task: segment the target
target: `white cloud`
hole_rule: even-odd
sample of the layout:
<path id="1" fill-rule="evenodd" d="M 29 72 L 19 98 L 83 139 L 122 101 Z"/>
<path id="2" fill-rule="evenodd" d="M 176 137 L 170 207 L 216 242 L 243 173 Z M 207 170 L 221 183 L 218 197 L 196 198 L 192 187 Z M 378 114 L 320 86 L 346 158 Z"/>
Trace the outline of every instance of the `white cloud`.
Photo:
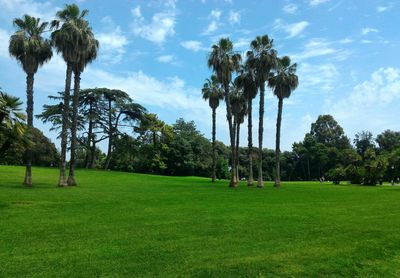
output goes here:
<path id="1" fill-rule="evenodd" d="M 326 109 L 345 125 L 354 133 L 362 129 L 367 129 L 372 131 L 390 128 L 398 124 L 395 116 L 398 109 L 397 104 L 400 99 L 400 69 L 396 68 L 388 67 L 379 69 L 372 74 L 369 80 L 362 82 L 355 86 L 351 92 L 344 98 L 333 103 L 328 101 L 326 104 Z M 366 115 L 368 115 L 368 121 L 364 120 Z"/>
<path id="2" fill-rule="evenodd" d="M 240 23 L 241 19 L 241 15 L 239 11 L 234 11 L 232 9 L 229 13 L 229 17 L 228 20 L 231 25 L 237 24 Z"/>
<path id="3" fill-rule="evenodd" d="M 378 6 L 376 9 L 377 12 L 381 13 L 386 11 L 392 8 L 393 6 L 391 3 L 390 5 L 384 6 Z"/>
<path id="4" fill-rule="evenodd" d="M 42 2 L 31 0 L 0 0 L 0 8 L 3 14 L 8 17 L 12 19 L 16 17 L 20 17 L 25 14 L 28 14 L 35 17 L 38 17 L 45 21 L 49 21 L 53 19 L 56 12 L 59 8 L 54 7 L 52 1 L 40 1 Z"/>
<path id="5" fill-rule="evenodd" d="M 378 33 L 379 31 L 379 30 L 374 28 L 366 27 L 367 28 L 362 28 L 361 33 L 362 35 L 366 35 L 370 33 Z"/>
<path id="6" fill-rule="evenodd" d="M 100 46 L 100 59 L 105 61 L 105 62 L 114 64 L 120 62 L 124 54 L 126 53 L 125 46 L 129 43 L 127 38 L 122 32 L 120 27 L 115 25 L 113 21 L 110 17 L 104 17 L 102 21 L 105 31 L 100 33 L 96 34 L 96 38 L 99 40 Z"/>
<path id="7" fill-rule="evenodd" d="M 324 3 L 331 1 L 329 0 L 309 0 L 308 3 L 310 6 L 317 6 Z"/>
<path id="8" fill-rule="evenodd" d="M 354 42 L 354 40 L 350 38 L 343 38 L 345 39 L 339 40 L 340 45 L 341 44 L 348 44 Z"/>
<path id="9" fill-rule="evenodd" d="M 297 12 L 298 8 L 299 7 L 295 4 L 292 3 L 288 4 L 283 7 L 283 11 L 288 14 L 295 14 Z"/>
<path id="10" fill-rule="evenodd" d="M 274 25 L 274 29 L 281 30 L 287 33 L 288 34 L 288 38 L 292 38 L 297 36 L 301 34 L 310 24 L 309 22 L 305 21 L 301 21 L 296 23 L 290 24 L 284 22 L 280 19 L 276 19 Z"/>
<path id="11" fill-rule="evenodd" d="M 140 5 L 131 10 L 133 17 L 132 30 L 135 35 L 143 38 L 158 44 L 164 43 L 167 37 L 175 35 L 176 13 L 176 7 L 174 1 L 170 1 L 165 4 L 165 10 L 154 14 L 150 22 L 146 23 L 145 19 L 142 15 Z"/>
<path id="12" fill-rule="evenodd" d="M 202 42 L 193 40 L 188 40 L 190 41 L 184 41 L 180 43 L 181 46 L 189 50 L 196 52 L 201 51 L 205 51 L 210 49 L 208 48 L 203 46 Z"/>
<path id="13" fill-rule="evenodd" d="M 172 55 L 163 55 L 158 57 L 157 56 L 157 61 L 164 63 L 170 63 L 174 61 L 175 59 L 176 58 Z"/>
<path id="14" fill-rule="evenodd" d="M 210 21 L 206 29 L 204 30 L 202 34 L 204 35 L 208 35 L 215 32 L 217 30 L 218 30 L 221 25 L 220 19 L 223 12 L 217 9 L 213 9 L 210 13 L 208 17 L 208 18 Z"/>

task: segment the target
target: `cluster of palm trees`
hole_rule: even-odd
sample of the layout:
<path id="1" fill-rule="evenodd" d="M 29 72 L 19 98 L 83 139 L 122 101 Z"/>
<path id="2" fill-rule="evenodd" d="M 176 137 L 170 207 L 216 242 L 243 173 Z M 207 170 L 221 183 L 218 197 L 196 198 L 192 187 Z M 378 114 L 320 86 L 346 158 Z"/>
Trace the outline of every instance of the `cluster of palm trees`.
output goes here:
<path id="1" fill-rule="evenodd" d="M 212 49 L 208 57 L 208 66 L 213 72 L 211 78 L 206 80 L 202 90 L 203 98 L 208 101 L 213 112 L 212 116 L 213 168 L 212 180 L 215 181 L 215 164 L 216 110 L 220 101 L 224 99 L 226 104 L 226 115 L 229 129 L 231 156 L 231 174 L 230 187 L 237 187 L 239 182 L 238 167 L 238 158 L 240 127 L 246 115 L 248 120 L 248 135 L 249 175 L 247 180 L 248 186 L 253 186 L 254 182 L 253 173 L 252 105 L 253 100 L 259 91 L 260 98 L 259 103 L 258 156 L 258 173 L 257 186 L 263 189 L 262 158 L 263 125 L 264 113 L 265 87 L 269 86 L 278 99 L 278 111 L 276 127 L 276 155 L 275 186 L 280 188 L 280 136 L 283 102 L 283 98 L 289 98 L 291 94 L 298 86 L 298 77 L 296 73 L 296 63 L 292 64 L 289 56 L 278 57 L 277 51 L 273 47 L 273 40 L 265 35 L 259 36 L 250 43 L 250 50 L 246 53 L 244 61 L 239 53 L 235 52 L 232 41 L 228 38 L 222 38 Z"/>
<path id="2" fill-rule="evenodd" d="M 21 65 L 27 76 L 27 119 L 28 133 L 33 127 L 33 91 L 34 77 L 39 67 L 51 60 L 53 47 L 63 58 L 66 63 L 66 75 L 62 118 L 60 176 L 58 186 L 71 186 L 76 185 L 75 174 L 75 166 L 77 142 L 77 132 L 78 108 L 81 74 L 84 70 L 86 66 L 96 58 L 99 46 L 98 40 L 96 40 L 89 22 L 85 18 L 88 13 L 87 10 L 80 11 L 79 7 L 73 3 L 69 5 L 65 5 L 64 9 L 56 13 L 56 19 L 51 22 L 43 22 L 39 19 L 28 15 L 15 19 L 13 23 L 17 30 L 10 38 L 9 48 L 9 52 Z M 32 153 L 28 147 L 26 154 L 26 170 L 24 182 L 25 186 L 32 186 L 32 174 L 31 167 Z M 69 175 L 67 180 L 66 174 L 67 134 L 68 128 L 71 128 L 70 161 Z M 68 126 L 68 115 L 72 77 L 74 73 L 74 82 L 72 108 L 72 120 L 71 127 Z M 44 38 L 44 32 L 51 32 L 50 38 Z"/>

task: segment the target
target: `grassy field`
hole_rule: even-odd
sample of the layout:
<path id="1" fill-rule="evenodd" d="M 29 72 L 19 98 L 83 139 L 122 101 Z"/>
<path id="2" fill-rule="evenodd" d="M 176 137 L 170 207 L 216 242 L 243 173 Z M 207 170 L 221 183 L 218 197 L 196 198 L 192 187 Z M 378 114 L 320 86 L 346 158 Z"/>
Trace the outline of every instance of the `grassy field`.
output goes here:
<path id="1" fill-rule="evenodd" d="M 285 276 L 319 277 L 324 276 L 377 276 L 381 277 L 400 276 L 400 187 L 374 187 L 321 185 L 317 183 L 284 183 L 282 188 L 277 190 L 268 184 L 264 190 L 242 186 L 237 189 L 229 189 L 224 181 L 213 184 L 207 179 L 192 177 L 166 177 L 113 172 L 89 171 L 77 171 L 79 186 L 74 188 L 56 188 L 57 169 L 34 168 L 34 188 L 22 188 L 21 183 L 24 171 L 23 167 L 12 167 L 0 166 L 0 277 L 116 277 L 153 276 L 208 277 L 235 276 L 258 277 Z"/>

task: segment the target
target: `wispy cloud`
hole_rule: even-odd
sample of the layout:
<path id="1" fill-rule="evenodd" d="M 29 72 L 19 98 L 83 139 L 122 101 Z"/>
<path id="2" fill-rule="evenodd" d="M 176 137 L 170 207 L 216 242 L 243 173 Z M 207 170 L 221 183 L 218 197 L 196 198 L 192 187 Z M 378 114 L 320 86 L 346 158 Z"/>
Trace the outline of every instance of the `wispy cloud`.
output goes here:
<path id="1" fill-rule="evenodd" d="M 207 50 L 210 48 L 205 47 L 202 42 L 194 40 L 187 40 L 189 41 L 184 41 L 180 43 L 181 46 L 189 50 L 196 52 L 201 51 Z"/>
<path id="2" fill-rule="evenodd" d="M 370 33 L 378 33 L 379 31 L 378 29 L 367 27 L 363 28 L 362 27 L 361 33 L 362 35 L 366 35 Z"/>
<path id="3" fill-rule="evenodd" d="M 288 14 L 295 14 L 298 10 L 298 6 L 296 4 L 290 3 L 291 4 L 287 4 L 283 6 L 283 11 Z"/>
<path id="4" fill-rule="evenodd" d="M 300 53 L 296 53 L 291 55 L 295 61 L 301 61 L 317 57 L 328 56 L 332 57 L 336 60 L 343 60 L 347 59 L 350 54 L 349 50 L 337 48 L 333 45 L 336 43 L 328 41 L 324 39 L 311 39 L 304 45 L 303 49 Z"/>
<path id="5" fill-rule="evenodd" d="M 377 6 L 376 11 L 379 13 L 385 12 L 389 10 L 393 7 L 393 4 L 392 3 L 388 5 L 383 5 Z"/>
<path id="6" fill-rule="evenodd" d="M 276 19 L 274 23 L 274 29 L 279 30 L 281 30 L 287 33 L 288 35 L 287 39 L 288 38 L 292 38 L 297 36 L 301 34 L 310 24 L 310 23 L 306 21 L 302 21 L 295 23 L 289 24 L 280 19 Z"/>
<path id="7" fill-rule="evenodd" d="M 308 0 L 308 4 L 311 6 L 317 6 L 322 4 L 325 3 L 329 2 L 331 0 Z"/>

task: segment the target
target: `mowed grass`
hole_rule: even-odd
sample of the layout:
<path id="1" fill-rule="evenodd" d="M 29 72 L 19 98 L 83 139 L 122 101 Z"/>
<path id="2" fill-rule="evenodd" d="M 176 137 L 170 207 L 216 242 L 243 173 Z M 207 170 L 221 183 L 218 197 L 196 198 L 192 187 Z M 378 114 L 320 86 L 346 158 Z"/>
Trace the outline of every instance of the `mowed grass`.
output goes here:
<path id="1" fill-rule="evenodd" d="M 23 188 L 21 184 L 25 168 L 0 166 L 0 277 L 140 277 L 145 276 L 172 277 L 246 277 L 294 276 L 298 277 L 351 276 L 400 277 L 400 187 L 388 187 L 335 186 L 330 184 L 308 183 L 284 183 L 282 189 L 276 190 L 268 183 L 265 189 L 247 188 L 244 184 L 236 189 L 229 189 L 225 180 L 212 184 L 208 179 L 193 177 L 169 177 L 113 172 L 78 170 L 77 174 L 78 188 L 55 188 L 58 175 L 57 169 L 33 168 L 35 188 Z"/>

